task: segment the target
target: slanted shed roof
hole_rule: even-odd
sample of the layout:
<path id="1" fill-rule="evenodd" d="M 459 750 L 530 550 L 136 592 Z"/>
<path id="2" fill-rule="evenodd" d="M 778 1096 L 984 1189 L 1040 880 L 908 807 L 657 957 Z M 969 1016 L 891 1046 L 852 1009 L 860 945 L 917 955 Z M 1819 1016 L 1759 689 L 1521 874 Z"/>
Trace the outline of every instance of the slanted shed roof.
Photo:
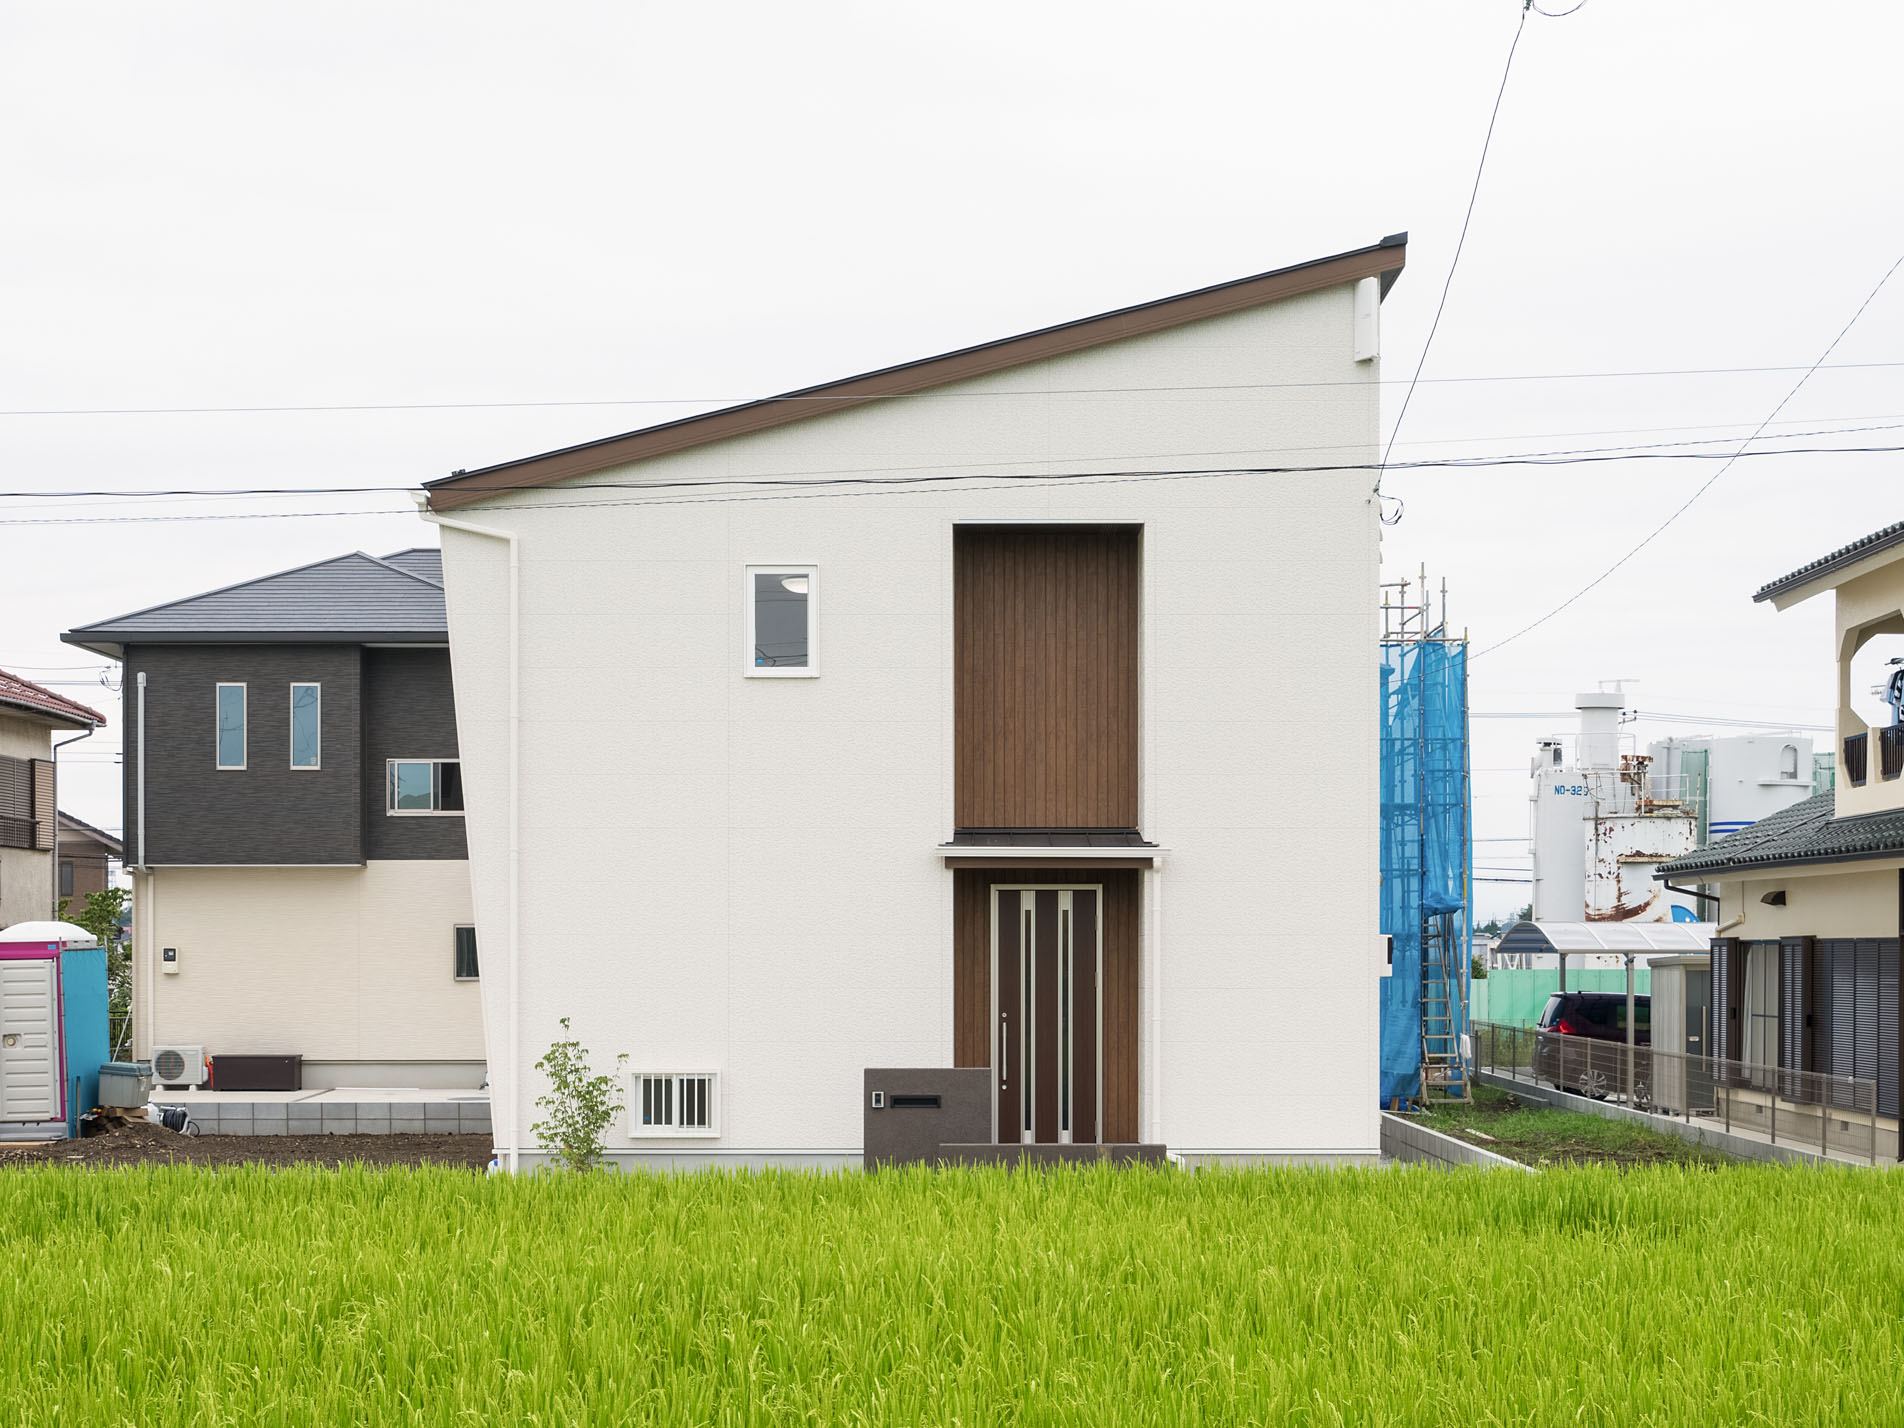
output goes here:
<path id="1" fill-rule="evenodd" d="M 334 643 L 446 643 L 447 621 L 440 571 L 434 578 L 404 565 L 426 565 L 418 552 L 401 552 L 402 565 L 357 552 L 236 584 L 75 629 L 61 636 L 66 642 L 120 659 L 127 644 Z"/>
<path id="2" fill-rule="evenodd" d="M 1520 921 L 1503 933 L 1495 949 L 1499 953 L 1642 954 L 1707 952 L 1716 929 L 1712 923 L 1552 922 Z"/>
<path id="3" fill-rule="evenodd" d="M 1377 277 L 1384 297 L 1404 266 L 1407 234 L 1399 232 L 1371 246 L 895 366 L 562 449 L 473 470 L 460 471 L 425 485 L 430 508 L 447 511 L 505 491 L 546 485 L 641 460 L 991 373 L 1372 277 Z"/>
<path id="4" fill-rule="evenodd" d="M 1904 857 L 1904 809 L 1840 818 L 1833 817 L 1834 795 L 1828 791 L 1789 806 L 1736 833 L 1716 840 L 1706 847 L 1662 864 L 1655 870 L 1654 878 L 1710 878 L 1721 874 L 1800 865 Z"/>
<path id="5" fill-rule="evenodd" d="M 104 716 L 91 708 L 13 674 L 0 669 L 0 712 L 17 714 L 23 712 L 45 719 L 61 727 L 101 727 L 107 722 Z"/>
<path id="6" fill-rule="evenodd" d="M 1904 522 L 1898 522 L 1860 538 L 1761 587 L 1752 598 L 1756 603 L 1797 591 L 1869 557 L 1904 543 Z"/>

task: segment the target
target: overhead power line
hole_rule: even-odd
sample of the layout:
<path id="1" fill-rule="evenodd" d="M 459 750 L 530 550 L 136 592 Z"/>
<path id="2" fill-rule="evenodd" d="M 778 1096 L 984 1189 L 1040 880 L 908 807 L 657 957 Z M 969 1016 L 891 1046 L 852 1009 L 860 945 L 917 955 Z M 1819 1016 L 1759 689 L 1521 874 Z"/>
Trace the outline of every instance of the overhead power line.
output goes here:
<path id="1" fill-rule="evenodd" d="M 663 481 L 593 482 L 559 489 L 648 491 L 736 486 L 896 485 L 980 479 L 1051 480 L 1087 479 L 1094 476 L 1213 476 L 1233 474 L 1291 475 L 1340 473 L 1374 469 L 1370 462 L 1345 462 L 1279 466 L 1162 467 L 1015 473 L 934 471 L 930 474 L 892 474 L 909 468 L 866 468 L 863 476 L 820 471 L 791 476 L 755 475 Z M 1396 465 L 1395 469 L 1485 469 L 1507 466 L 1592 464 L 1628 460 L 1733 460 L 1737 453 L 1688 451 L 1681 448 L 1714 444 L 1711 439 L 1482 455 L 1421 458 Z M 150 499 L 196 497 L 247 498 L 251 497 L 407 494 L 418 489 L 415 483 L 396 485 L 29 489 L 0 490 L 0 499 Z M 1894 445 L 1766 448 L 1748 454 L 1755 456 L 1885 453 L 1904 449 Z M 1818 435 L 1847 435 L 1900 429 L 1904 423 L 1788 433 L 1794 438 Z M 552 489 L 542 481 L 484 484 L 484 493 Z"/>
<path id="2" fill-rule="evenodd" d="M 1474 212 L 1493 136 L 1520 39 L 1524 30 L 1529 6 L 1524 4 L 1503 70 L 1488 123 L 1470 194 L 1454 250 L 1429 330 L 1423 344 L 1415 369 L 1407 386 L 1376 477 L 1375 490 L 1381 492 L 1381 480 L 1396 438 L 1400 431 L 1445 310 L 1454 277 L 1459 265 Z"/>
<path id="3" fill-rule="evenodd" d="M 1230 476 L 1298 476 L 1375 470 L 1374 462 L 1294 466 L 1183 468 L 1025 473 L 977 472 L 855 478 L 776 478 L 666 482 L 592 483 L 563 490 L 588 491 L 607 490 L 643 492 L 645 497 L 615 500 L 550 501 L 488 505 L 487 510 L 602 508 L 637 504 L 657 506 L 892 494 L 927 485 L 954 482 L 991 482 L 967 490 L 994 490 L 1085 482 L 1123 484 L 1148 481 L 1206 479 Z M 1770 448 L 1735 454 L 1676 451 L 1621 452 L 1571 456 L 1526 455 L 1418 461 L 1391 469 L 1477 469 L 1584 465 L 1637 460 L 1737 460 L 1742 454 L 1755 457 L 1881 454 L 1904 451 L 1904 444 L 1883 446 Z M 18 526 L 375 516 L 397 512 L 359 509 L 332 511 L 278 511 L 118 516 L 0 518 L 0 526 Z M 211 495 L 238 498 L 276 496 L 305 498 L 322 495 L 386 495 L 415 487 L 285 488 L 206 490 L 99 491 L 67 493 L 12 493 L 31 496 L 66 495 L 134 499 Z M 696 497 L 654 497 L 653 493 L 684 489 L 701 490 L 730 485 L 766 488 L 798 488 L 790 495 L 757 490 Z M 483 495 L 524 490 L 551 492 L 551 487 L 525 483 L 487 487 Z"/>
<path id="4" fill-rule="evenodd" d="M 414 482 L 403 486 L 350 486 L 283 488 L 185 488 L 157 491 L 118 488 L 0 491 L 0 499 L 23 504 L 0 509 L 56 509 L 65 504 L 130 497 L 170 500 L 246 499 L 251 495 L 385 494 L 415 490 Z M 1423 439 L 1408 445 L 1445 445 L 1462 441 L 1487 442 L 1704 430 L 1705 426 L 1648 427 L 1541 433 L 1509 433 L 1496 436 Z M 1903 414 L 1885 414 L 1881 417 L 1835 417 L 1815 420 L 1867 423 L 1781 432 L 1781 438 L 1831 437 L 1900 429 L 1904 422 L 1889 419 Z M 1714 436 L 1673 441 L 1635 442 L 1603 447 L 1577 447 L 1518 453 L 1521 457 L 1625 452 L 1709 445 L 1734 438 Z M 947 471 L 947 462 L 912 465 L 882 464 L 839 468 L 814 468 L 802 471 L 801 478 L 812 481 L 831 476 L 892 475 L 922 471 Z M 1157 461 L 1253 455 L 1262 448 L 1151 453 Z M 1287 453 L 1355 450 L 1360 443 L 1337 443 L 1279 448 Z M 1075 453 L 1067 457 L 1030 458 L 1027 465 L 1056 465 L 1063 459 L 1074 463 L 1115 459 Z M 721 484 L 768 478 L 767 472 L 729 475 Z M 98 508 L 80 504 L 81 511 Z"/>
<path id="5" fill-rule="evenodd" d="M 1755 430 L 1722 466 L 1697 487 L 1688 498 L 1634 546 L 1587 584 L 1552 609 L 1508 636 L 1478 652 L 1473 658 L 1485 656 L 1520 638 L 1559 614 L 1601 584 L 1666 530 L 1716 483 L 1762 434 L 1848 334 L 1904 261 L 1902 253 L 1885 272 L 1820 355 L 1803 373 Z"/>

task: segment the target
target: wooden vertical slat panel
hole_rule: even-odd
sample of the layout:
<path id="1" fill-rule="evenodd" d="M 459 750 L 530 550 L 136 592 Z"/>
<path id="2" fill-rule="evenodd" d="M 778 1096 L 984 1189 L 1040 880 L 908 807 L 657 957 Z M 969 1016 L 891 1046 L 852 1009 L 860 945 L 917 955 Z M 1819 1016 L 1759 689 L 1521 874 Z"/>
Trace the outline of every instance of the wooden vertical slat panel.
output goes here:
<path id="1" fill-rule="evenodd" d="M 960 527 L 955 535 L 955 820 L 959 827 L 1134 828 L 1137 822 L 1137 747 L 1138 535 L 1135 528 Z"/>
<path id="2" fill-rule="evenodd" d="M 996 1035 L 990 1019 L 990 916 L 988 875 L 981 871 L 959 871 L 954 873 L 954 956 L 953 1055 L 955 1067 L 982 1067 L 991 1065 L 991 1047 Z"/>
<path id="3" fill-rule="evenodd" d="M 1104 962 L 1104 1092 L 1103 1140 L 1114 1143 L 1133 1143 L 1138 1140 L 1139 1032 L 1139 875 L 1135 871 L 1103 872 Z"/>

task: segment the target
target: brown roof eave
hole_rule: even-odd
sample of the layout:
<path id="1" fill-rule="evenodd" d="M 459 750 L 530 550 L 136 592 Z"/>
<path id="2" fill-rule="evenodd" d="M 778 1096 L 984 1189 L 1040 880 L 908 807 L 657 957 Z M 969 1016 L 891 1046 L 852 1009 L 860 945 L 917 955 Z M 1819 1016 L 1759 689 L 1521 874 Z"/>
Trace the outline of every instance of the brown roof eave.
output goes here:
<path id="1" fill-rule="evenodd" d="M 1406 233 L 1393 235 L 1372 246 L 789 393 L 476 470 L 460 472 L 425 485 L 429 507 L 440 512 L 468 505 L 508 490 L 539 487 L 637 461 L 991 373 L 1372 277 L 1381 277 L 1384 297 L 1405 263 Z"/>

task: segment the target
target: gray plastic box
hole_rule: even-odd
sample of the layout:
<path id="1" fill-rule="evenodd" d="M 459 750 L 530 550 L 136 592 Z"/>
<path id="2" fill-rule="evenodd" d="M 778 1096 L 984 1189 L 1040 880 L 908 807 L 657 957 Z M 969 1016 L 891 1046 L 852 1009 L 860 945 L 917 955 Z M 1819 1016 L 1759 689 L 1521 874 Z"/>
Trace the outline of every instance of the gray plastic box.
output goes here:
<path id="1" fill-rule="evenodd" d="M 138 1108 L 147 1104 L 153 1077 L 151 1062 L 107 1062 L 100 1067 L 98 1101 L 102 1107 L 125 1108 Z"/>

